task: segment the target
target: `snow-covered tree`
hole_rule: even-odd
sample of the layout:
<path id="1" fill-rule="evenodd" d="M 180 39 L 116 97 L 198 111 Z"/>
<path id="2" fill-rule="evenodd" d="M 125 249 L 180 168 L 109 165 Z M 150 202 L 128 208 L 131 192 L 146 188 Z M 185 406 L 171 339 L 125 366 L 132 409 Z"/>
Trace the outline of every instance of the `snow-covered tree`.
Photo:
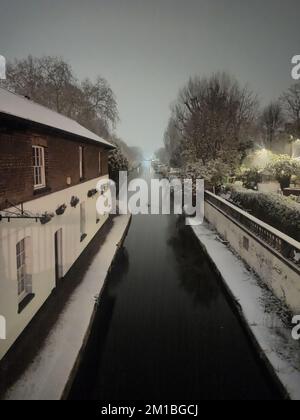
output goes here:
<path id="1" fill-rule="evenodd" d="M 128 160 L 124 155 L 120 147 L 117 147 L 114 151 L 110 152 L 109 157 L 109 175 L 111 180 L 113 180 L 118 186 L 119 180 L 119 172 L 122 171 L 128 171 L 129 169 L 129 164 Z"/>
<path id="2" fill-rule="evenodd" d="M 169 158 L 168 153 L 166 149 L 167 148 L 162 147 L 155 152 L 155 156 L 161 163 L 165 164 L 169 164 Z"/>
<path id="3" fill-rule="evenodd" d="M 294 84 L 282 95 L 281 100 L 286 112 L 289 123 L 290 134 L 292 134 L 296 136 L 300 136 L 300 82 Z"/>
<path id="4" fill-rule="evenodd" d="M 273 102 L 265 107 L 262 113 L 260 118 L 260 122 L 264 135 L 265 142 L 265 146 L 271 149 L 276 138 L 280 130 L 283 129 L 285 121 L 283 110 L 280 102 Z"/>
<path id="5" fill-rule="evenodd" d="M 206 183 L 206 187 L 219 187 L 226 182 L 231 173 L 231 165 L 227 164 L 221 159 L 217 159 L 215 160 L 211 160 L 205 164 L 203 164 L 202 160 L 198 160 L 192 163 L 187 163 L 184 169 L 183 174 L 183 178 L 195 180 L 198 179 L 204 179 Z"/>
<path id="6" fill-rule="evenodd" d="M 294 159 L 287 155 L 275 155 L 271 163 L 268 165 L 268 169 L 272 172 L 274 176 L 280 184 L 282 189 L 287 188 L 290 186 L 292 176 L 300 176 L 300 163 L 298 159 Z"/>
<path id="7" fill-rule="evenodd" d="M 192 77 L 187 84 L 180 92 L 177 100 L 172 108 L 172 119 L 183 144 L 183 149 L 193 149 L 195 159 L 201 160 L 205 166 L 207 162 L 219 159 L 226 161 L 231 160 L 234 155 L 238 161 L 245 149 L 249 147 L 249 132 L 254 120 L 257 103 L 256 98 L 247 87 L 243 87 L 232 77 L 224 73 L 220 73 L 207 78 Z"/>

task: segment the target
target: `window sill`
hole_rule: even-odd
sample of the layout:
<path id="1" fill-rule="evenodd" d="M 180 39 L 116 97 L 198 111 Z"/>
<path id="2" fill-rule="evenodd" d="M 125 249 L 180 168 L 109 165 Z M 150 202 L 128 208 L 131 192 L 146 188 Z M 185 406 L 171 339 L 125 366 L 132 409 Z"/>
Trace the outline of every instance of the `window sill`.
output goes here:
<path id="1" fill-rule="evenodd" d="M 34 298 L 36 294 L 30 293 L 19 303 L 18 308 L 18 314 L 20 314 L 29 304 Z"/>
<path id="2" fill-rule="evenodd" d="M 49 187 L 43 187 L 45 188 L 35 189 L 33 193 L 35 196 L 44 194 L 49 193 L 51 192 L 51 188 Z"/>
<path id="3" fill-rule="evenodd" d="M 81 237 L 80 242 L 83 242 L 87 236 L 87 234 L 83 234 Z"/>

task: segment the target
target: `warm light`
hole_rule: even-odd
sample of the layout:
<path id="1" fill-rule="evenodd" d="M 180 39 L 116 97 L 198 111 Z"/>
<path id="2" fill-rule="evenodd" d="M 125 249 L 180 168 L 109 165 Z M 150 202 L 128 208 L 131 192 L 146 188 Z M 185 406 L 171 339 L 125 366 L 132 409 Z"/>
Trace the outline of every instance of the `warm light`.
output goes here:
<path id="1" fill-rule="evenodd" d="M 269 150 L 265 148 L 262 148 L 255 153 L 253 162 L 254 166 L 264 169 L 271 161 L 273 156 L 273 153 Z"/>
<path id="2" fill-rule="evenodd" d="M 258 146 L 256 151 L 249 155 L 247 157 L 244 161 L 244 165 L 249 168 L 256 168 L 260 170 L 264 170 L 267 166 L 273 159 L 274 158 L 274 154 L 269 150 L 266 147 Z"/>

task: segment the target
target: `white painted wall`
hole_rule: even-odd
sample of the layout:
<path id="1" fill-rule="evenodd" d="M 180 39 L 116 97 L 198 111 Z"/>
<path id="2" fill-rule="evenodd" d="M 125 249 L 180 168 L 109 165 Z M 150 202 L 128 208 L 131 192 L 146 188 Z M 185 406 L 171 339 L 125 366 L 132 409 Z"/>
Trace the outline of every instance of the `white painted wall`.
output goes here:
<path id="1" fill-rule="evenodd" d="M 0 340 L 0 361 L 18 337 L 47 299 L 56 285 L 55 270 L 55 255 L 54 238 L 55 232 L 61 228 L 63 229 L 63 274 L 65 275 L 108 218 L 107 216 L 99 216 L 100 222 L 96 224 L 96 202 L 98 195 L 91 198 L 87 198 L 88 191 L 96 188 L 97 182 L 108 177 L 106 176 L 101 178 L 86 182 L 59 192 L 51 194 L 24 204 L 24 209 L 35 214 L 47 212 L 54 213 L 57 208 L 64 203 L 68 206 L 64 215 L 60 216 L 55 215 L 54 219 L 44 226 L 32 220 L 13 220 L 9 223 L 4 220 L 0 223 L 0 316 L 5 317 L 6 323 L 6 340 Z M 32 287 L 35 297 L 22 312 L 18 315 L 18 301 L 16 261 L 16 244 L 25 237 L 32 237 Z M 77 196 L 81 201 L 86 203 L 86 238 L 82 243 L 80 239 L 80 202 L 75 209 L 70 206 L 71 196 Z"/>
<path id="2" fill-rule="evenodd" d="M 219 233 L 224 238 L 229 242 L 232 247 L 241 257 L 257 274 L 274 293 L 278 298 L 285 302 L 294 314 L 300 314 L 300 276 L 280 259 L 248 234 L 238 226 L 231 221 L 207 202 L 205 202 L 205 218 Z M 244 245 L 244 237 L 249 241 L 249 249 L 247 250 Z"/>

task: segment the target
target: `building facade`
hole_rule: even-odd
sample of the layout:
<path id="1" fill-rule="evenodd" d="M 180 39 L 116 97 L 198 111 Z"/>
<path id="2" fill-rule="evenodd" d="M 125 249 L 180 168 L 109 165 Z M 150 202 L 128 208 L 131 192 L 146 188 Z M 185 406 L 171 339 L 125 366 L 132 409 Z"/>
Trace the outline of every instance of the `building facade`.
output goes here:
<path id="1" fill-rule="evenodd" d="M 0 361 L 13 344 L 69 270 L 108 218 L 97 214 L 96 201 L 99 194 L 95 188 L 99 179 L 108 178 L 108 154 L 113 146 L 71 120 L 21 97 L 0 89 L 0 315 L 6 324 L 5 339 L 0 339 Z"/>

